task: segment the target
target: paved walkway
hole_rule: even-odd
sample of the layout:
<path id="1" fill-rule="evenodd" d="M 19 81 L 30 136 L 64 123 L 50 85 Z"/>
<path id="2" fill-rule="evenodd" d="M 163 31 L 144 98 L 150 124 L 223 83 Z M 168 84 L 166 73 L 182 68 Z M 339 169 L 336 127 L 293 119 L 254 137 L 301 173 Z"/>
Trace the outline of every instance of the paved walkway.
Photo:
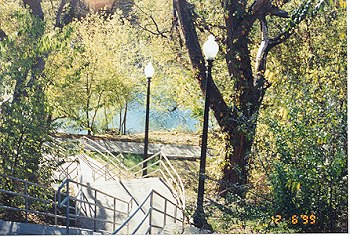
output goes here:
<path id="1" fill-rule="evenodd" d="M 148 150 L 148 154 L 154 154 L 162 150 L 165 155 L 169 158 L 177 158 L 188 159 L 192 160 L 199 159 L 200 155 L 200 146 L 188 145 L 169 144 L 153 143 L 149 143 Z M 143 154 L 144 150 L 144 143 L 137 142 L 121 141 L 110 140 L 102 139 L 94 139 L 94 141 L 107 149 L 111 152 L 115 154 L 124 153 L 139 154 Z M 75 139 L 69 138 L 64 139 L 74 140 Z"/>
<path id="2" fill-rule="evenodd" d="M 168 158 L 172 157 L 177 158 L 175 157 L 188 158 L 200 158 L 200 147 L 198 146 L 187 145 L 165 144 L 160 144 L 150 143 L 148 147 L 148 152 L 151 154 L 158 153 L 161 149 Z M 142 154 L 144 153 L 144 143 L 132 142 L 111 141 L 103 140 L 94 140 L 101 145 L 105 147 L 112 152 L 118 153 L 123 152 L 123 153 Z"/>

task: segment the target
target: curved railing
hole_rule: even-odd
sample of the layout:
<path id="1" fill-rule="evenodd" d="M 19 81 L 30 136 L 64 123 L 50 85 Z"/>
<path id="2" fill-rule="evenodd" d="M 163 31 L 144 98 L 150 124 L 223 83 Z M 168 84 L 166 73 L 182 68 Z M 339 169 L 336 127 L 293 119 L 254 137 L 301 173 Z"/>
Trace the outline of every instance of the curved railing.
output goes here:
<path id="1" fill-rule="evenodd" d="M 141 178 L 154 177 L 156 173 L 160 173 L 161 176 L 172 191 L 175 198 L 177 202 L 182 208 L 184 210 L 186 205 L 185 200 L 185 191 L 184 186 L 182 180 L 176 170 L 170 162 L 168 158 L 164 155 L 162 151 L 160 151 L 132 167 L 127 170 L 135 176 Z M 142 176 L 144 170 L 151 170 L 146 176 Z M 143 168 L 143 163 L 148 163 L 147 167 Z M 150 161 L 154 161 L 151 164 Z"/>
<path id="2" fill-rule="evenodd" d="M 106 169 L 107 166 L 109 172 L 111 172 L 116 173 L 119 177 L 126 178 L 130 178 L 130 173 L 129 173 L 127 168 L 120 159 L 124 159 L 124 157 L 121 153 L 116 156 L 114 155 L 107 149 L 96 142 L 89 138 L 84 136 L 85 137 L 82 137 L 85 152 L 87 152 L 87 148 L 92 151 L 98 153 L 102 158 L 102 162 L 106 164 L 99 168 L 104 169 Z"/>
<path id="3" fill-rule="evenodd" d="M 161 177 L 170 189 L 176 201 L 176 207 L 177 213 L 180 209 L 182 215 L 178 214 L 178 218 L 184 219 L 184 212 L 186 203 L 185 196 L 185 191 L 184 186 L 182 180 L 176 170 L 171 163 L 164 153 L 161 151 L 151 156 L 130 168 L 125 167 L 125 165 L 108 150 L 96 142 L 86 137 L 82 137 L 86 142 L 84 143 L 85 147 L 90 149 L 96 152 L 101 155 L 105 158 L 106 164 L 100 167 L 100 170 L 105 169 L 106 172 L 116 170 L 122 169 L 124 173 L 122 177 L 134 177 L 139 178 L 156 177 Z M 139 211 L 143 212 L 143 216 L 148 214 L 143 209 L 141 204 L 139 209 Z M 144 170 L 150 171 L 147 175 L 143 176 Z M 129 217 L 124 223 L 125 225 L 130 223 Z M 143 168 L 144 162 L 148 164 L 146 168 Z M 164 198 L 168 203 L 173 203 L 168 199 Z M 109 163 L 112 167 L 107 166 Z M 104 154 L 106 152 L 108 156 Z"/>
<path id="4" fill-rule="evenodd" d="M 83 137 L 85 147 L 88 148 L 104 157 L 105 165 L 101 166 L 99 171 L 103 170 L 106 172 L 113 172 L 121 175 L 121 178 L 130 178 L 134 177 L 139 178 L 144 178 L 158 176 L 157 174 L 160 174 L 160 177 L 164 180 L 171 190 L 178 204 L 185 210 L 185 191 L 184 186 L 182 180 L 176 170 L 172 165 L 166 155 L 161 151 L 151 156 L 130 168 L 127 168 L 123 163 L 118 157 L 119 156 L 125 158 L 120 154 L 115 156 L 107 149 L 95 141 L 89 138 Z M 144 170 L 149 170 L 150 172 L 146 176 L 142 176 Z M 144 163 L 148 164 L 146 168 L 143 168 Z M 109 174 L 105 174 L 106 177 Z"/>

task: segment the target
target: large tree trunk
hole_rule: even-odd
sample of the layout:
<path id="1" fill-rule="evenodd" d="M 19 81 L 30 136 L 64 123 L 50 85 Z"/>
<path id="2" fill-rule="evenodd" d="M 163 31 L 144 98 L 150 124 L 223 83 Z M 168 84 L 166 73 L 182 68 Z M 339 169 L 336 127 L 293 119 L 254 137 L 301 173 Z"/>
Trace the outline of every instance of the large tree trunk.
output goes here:
<path id="1" fill-rule="evenodd" d="M 227 38 L 225 43 L 227 49 L 225 54 L 229 74 L 231 78 L 236 81 L 233 96 L 234 94 L 235 107 L 228 106 L 215 83 L 215 77 L 210 89 L 211 91 L 210 106 L 219 125 L 220 125 L 222 132 L 227 133 L 225 163 L 223 169 L 223 177 L 220 183 L 220 193 L 224 196 L 228 190 L 239 195 L 243 196 L 245 192 L 245 188 L 248 178 L 248 158 L 254 138 L 258 112 L 265 92 L 268 86 L 264 78 L 254 76 L 250 58 L 250 54 L 248 46 L 248 35 L 253 23 L 262 15 L 261 8 L 266 9 L 266 0 L 256 1 L 261 7 L 255 5 L 255 14 L 249 14 L 245 12 L 246 6 L 236 1 L 228 1 L 226 3 L 226 9 L 228 17 L 226 18 Z M 192 66 L 196 73 L 196 77 L 204 96 L 205 92 L 205 62 L 194 24 L 191 8 L 186 0 L 174 0 L 174 6 L 181 28 L 182 36 L 189 54 Z M 266 61 L 259 60 L 263 63 Z"/>
<path id="2" fill-rule="evenodd" d="M 247 189 L 248 177 L 248 169 L 249 159 L 248 159 L 252 144 L 253 144 L 253 138 L 245 133 L 243 132 L 236 132 L 234 133 L 228 134 L 227 138 L 226 151 L 225 157 L 226 163 L 222 169 L 223 175 L 219 188 L 219 192 L 221 196 L 225 196 L 228 191 L 235 194 L 244 195 Z"/>

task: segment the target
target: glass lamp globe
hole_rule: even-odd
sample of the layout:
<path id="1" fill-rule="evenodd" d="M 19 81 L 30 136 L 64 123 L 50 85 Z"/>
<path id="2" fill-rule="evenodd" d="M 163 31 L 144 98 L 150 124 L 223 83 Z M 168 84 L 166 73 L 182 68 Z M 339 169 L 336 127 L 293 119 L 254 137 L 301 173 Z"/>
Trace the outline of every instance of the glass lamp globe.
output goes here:
<path id="1" fill-rule="evenodd" d="M 151 62 L 149 62 L 146 66 L 144 70 L 145 75 L 147 78 L 151 78 L 154 74 L 155 71 L 153 67 Z"/>
<path id="2" fill-rule="evenodd" d="M 215 40 L 215 37 L 213 35 L 209 35 L 209 36 L 207 40 L 203 45 L 203 52 L 207 60 L 214 60 L 219 50 L 219 47 Z"/>

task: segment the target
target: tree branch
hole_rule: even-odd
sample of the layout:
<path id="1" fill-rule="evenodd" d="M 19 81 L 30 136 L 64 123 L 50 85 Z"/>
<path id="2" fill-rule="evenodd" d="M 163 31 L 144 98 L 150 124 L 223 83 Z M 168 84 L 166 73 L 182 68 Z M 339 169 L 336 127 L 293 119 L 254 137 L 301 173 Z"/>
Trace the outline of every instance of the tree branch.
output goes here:
<path id="1" fill-rule="evenodd" d="M 142 29 L 147 31 L 155 35 L 159 35 L 165 38 L 169 38 L 164 34 L 170 32 L 171 31 L 164 31 L 164 30 L 162 31 L 160 30 L 158 25 L 156 21 L 152 15 L 150 14 L 148 14 L 136 4 L 134 4 L 141 12 L 149 17 L 153 23 L 156 29 L 156 32 L 153 31 L 145 27 L 146 26 L 140 26 L 142 25 L 138 23 L 138 24 Z"/>
<path id="2" fill-rule="evenodd" d="M 194 24 L 193 23 L 191 11 L 188 4 L 190 4 L 185 0 L 174 0 L 175 7 L 179 21 L 181 26 L 183 38 L 186 45 L 192 66 L 192 67 L 196 72 L 196 78 L 203 94 L 207 93 L 206 92 L 205 84 L 206 78 L 206 69 L 204 57 L 201 48 Z M 214 81 L 212 81 L 211 86 L 211 99 L 209 103 L 210 107 L 213 111 L 216 118 L 219 124 L 223 128 L 230 130 L 235 129 L 236 125 L 236 122 L 229 123 L 226 121 L 236 116 L 235 115 L 235 112 L 227 105 L 222 96 Z M 228 127 L 227 124 L 230 124 L 231 127 Z"/>
<path id="3" fill-rule="evenodd" d="M 285 10 L 280 9 L 277 7 L 272 5 L 271 8 L 270 12 L 271 14 L 272 15 L 284 18 L 289 18 L 289 16 L 288 12 L 284 11 Z"/>
<path id="4" fill-rule="evenodd" d="M 61 0 L 61 2 L 56 14 L 56 21 L 55 26 L 58 27 L 62 27 L 61 20 L 61 15 L 63 11 L 63 9 L 67 2 L 67 0 Z"/>
<path id="5" fill-rule="evenodd" d="M 261 26 L 262 38 L 260 46 L 257 53 L 255 66 L 256 74 L 264 73 L 264 72 L 266 68 L 266 58 L 268 53 L 269 45 L 268 28 L 267 23 L 265 17 L 261 18 L 263 19 L 260 19 Z"/>
<path id="6" fill-rule="evenodd" d="M 6 37 L 7 39 L 7 34 L 1 29 L 0 30 L 0 41 L 3 41 Z"/>
<path id="7" fill-rule="evenodd" d="M 267 56 L 271 48 L 270 46 L 270 42 L 267 22 L 265 17 L 263 17 L 259 19 L 260 21 L 260 25 L 262 36 L 260 47 L 259 47 L 256 59 L 255 69 L 256 73 L 254 81 L 254 87 L 257 91 L 258 100 L 258 106 L 259 104 L 259 107 L 263 100 L 266 91 L 271 85 L 271 83 L 266 79 L 264 75 L 266 68 L 266 64 Z"/>
<path id="8" fill-rule="evenodd" d="M 23 0 L 23 2 L 25 6 L 29 6 L 29 7 L 31 10 L 33 15 L 37 16 L 38 17 L 42 20 L 44 20 L 44 15 L 41 5 L 41 0 Z"/>
<path id="9" fill-rule="evenodd" d="M 270 46 L 271 48 L 284 42 L 291 37 L 294 32 L 296 26 L 301 22 L 309 15 L 312 17 L 316 15 L 323 5 L 325 1 L 324 0 L 320 0 L 311 11 L 312 4 L 313 0 L 307 0 L 301 4 L 299 8 L 294 11 L 292 15 L 290 20 L 285 28 L 285 30 L 274 38 L 270 40 Z"/>
<path id="10" fill-rule="evenodd" d="M 254 2 L 251 7 L 251 10 L 253 14 L 257 14 L 260 11 L 262 11 L 262 9 L 270 6 L 271 5 L 270 0 L 258 0 L 254 1 Z"/>

